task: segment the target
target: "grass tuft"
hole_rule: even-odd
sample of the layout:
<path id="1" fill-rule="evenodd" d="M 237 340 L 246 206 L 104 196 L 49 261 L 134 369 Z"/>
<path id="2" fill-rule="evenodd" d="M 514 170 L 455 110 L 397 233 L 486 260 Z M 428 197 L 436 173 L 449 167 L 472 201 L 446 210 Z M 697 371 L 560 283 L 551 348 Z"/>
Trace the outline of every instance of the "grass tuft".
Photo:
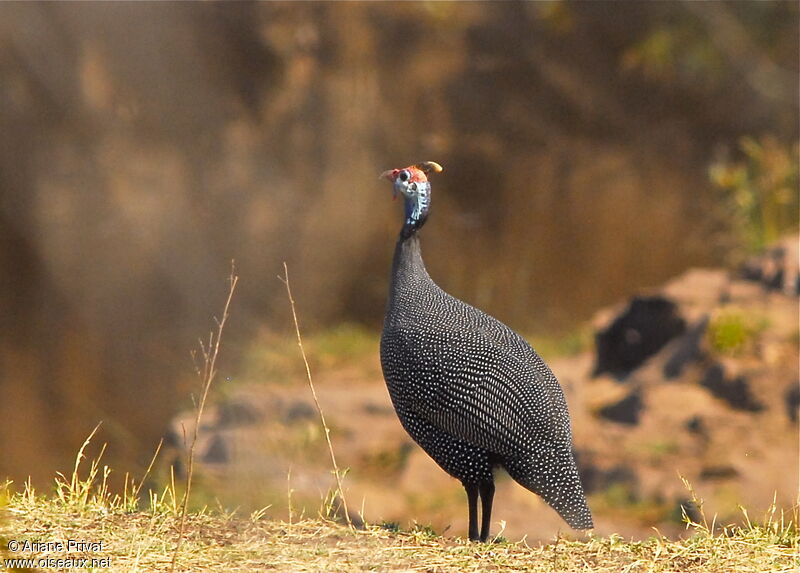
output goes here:
<path id="1" fill-rule="evenodd" d="M 175 547 L 170 539 L 184 518 L 184 539 L 180 559 L 182 570 L 225 571 L 437 571 L 442 573 L 496 571 L 564 572 L 626 572 L 749 573 L 795 571 L 800 563 L 797 512 L 781 512 L 773 503 L 761 520 L 753 520 L 744 509 L 745 523 L 740 526 L 718 526 L 704 518 L 687 521 L 687 538 L 673 541 L 657 534 L 643 541 L 630 541 L 617 534 L 606 537 L 590 536 L 584 542 L 557 537 L 551 543 L 529 546 L 523 542 L 510 542 L 498 536 L 492 543 L 481 544 L 437 535 L 429 526 L 417 525 L 405 532 L 395 524 L 367 526 L 360 531 L 325 519 L 300 519 L 292 523 L 264 518 L 264 509 L 244 517 L 221 509 L 182 513 L 171 488 L 151 498 L 149 509 L 131 512 L 120 497 L 104 494 L 102 470 L 70 482 L 63 494 L 37 495 L 29 485 L 16 493 L 10 483 L 0 486 L 0 500 L 6 500 L 0 527 L 2 558 L 23 557 L 36 559 L 46 554 L 39 552 L 8 554 L 8 541 L 62 541 L 75 538 L 102 543 L 102 551 L 94 553 L 48 553 L 47 557 L 72 557 L 85 556 L 108 559 L 110 571 L 168 570 Z M 101 467 L 98 458 L 89 467 Z M 694 496 L 695 503 L 702 509 L 702 501 Z"/>
<path id="2" fill-rule="evenodd" d="M 740 356 L 748 352 L 754 351 L 757 338 L 762 331 L 768 326 L 763 319 L 759 320 L 755 317 L 745 316 L 742 312 L 735 310 L 726 310 L 713 317 L 708 327 L 707 336 L 712 349 L 718 354 L 728 356 Z"/>

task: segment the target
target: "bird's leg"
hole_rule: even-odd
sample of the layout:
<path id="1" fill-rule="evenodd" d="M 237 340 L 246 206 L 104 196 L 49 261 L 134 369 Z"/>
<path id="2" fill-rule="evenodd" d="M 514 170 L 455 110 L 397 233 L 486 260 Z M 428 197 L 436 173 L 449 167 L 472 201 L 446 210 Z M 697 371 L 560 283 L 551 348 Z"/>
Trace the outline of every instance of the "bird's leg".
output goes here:
<path id="1" fill-rule="evenodd" d="M 479 489 L 482 505 L 481 510 L 482 514 L 480 540 L 482 542 L 486 542 L 489 536 L 494 492 L 495 494 L 495 486 L 493 482 L 486 482 L 481 484 Z"/>
<path id="2" fill-rule="evenodd" d="M 469 513 L 469 539 L 475 541 L 479 540 L 477 517 L 477 504 L 479 493 L 478 484 L 462 482 L 467 493 Z"/>

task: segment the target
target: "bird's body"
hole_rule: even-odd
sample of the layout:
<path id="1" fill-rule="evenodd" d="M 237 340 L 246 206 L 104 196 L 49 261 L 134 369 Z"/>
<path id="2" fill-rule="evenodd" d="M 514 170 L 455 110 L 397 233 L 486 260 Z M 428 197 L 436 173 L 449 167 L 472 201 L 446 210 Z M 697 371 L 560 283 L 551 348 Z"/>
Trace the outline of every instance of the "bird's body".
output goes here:
<path id="1" fill-rule="evenodd" d="M 487 540 L 494 489 L 493 469 L 501 465 L 520 484 L 543 497 L 574 529 L 587 529 L 593 526 L 573 457 L 569 415 L 563 393 L 554 375 L 525 340 L 498 320 L 442 291 L 428 275 L 422 257 L 417 232 L 426 219 L 430 201 L 430 186 L 422 170 L 412 167 L 385 174 L 406 197 L 406 221 L 395 248 L 390 293 L 381 341 L 381 363 L 393 405 L 405 430 L 445 471 L 462 482 L 468 494 L 471 539 Z M 482 501 L 482 523 L 479 535 L 477 525 L 477 497 Z"/>

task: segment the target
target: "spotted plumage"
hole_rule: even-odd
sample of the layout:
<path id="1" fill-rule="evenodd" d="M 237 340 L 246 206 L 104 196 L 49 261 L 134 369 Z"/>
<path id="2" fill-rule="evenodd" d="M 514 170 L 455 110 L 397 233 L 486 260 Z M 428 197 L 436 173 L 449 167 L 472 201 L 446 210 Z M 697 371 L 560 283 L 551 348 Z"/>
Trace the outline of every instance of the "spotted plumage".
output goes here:
<path id="1" fill-rule="evenodd" d="M 422 258 L 418 232 L 427 219 L 430 203 L 430 186 L 426 173 L 442 171 L 438 164 L 431 162 L 386 172 L 381 176 L 393 182 L 394 192 L 404 195 L 406 217 L 394 253 L 390 291 L 381 342 L 381 363 L 391 399 L 405 431 L 447 472 L 464 483 L 469 503 L 469 538 L 484 540 L 488 539 L 494 489 L 493 469 L 501 466 L 520 484 L 544 498 L 574 529 L 587 529 L 593 526 L 574 460 L 569 415 L 563 393 L 553 373 L 525 340 L 496 319 L 442 291 L 428 275 Z M 477 523 L 477 498 L 483 503 L 480 534 Z"/>

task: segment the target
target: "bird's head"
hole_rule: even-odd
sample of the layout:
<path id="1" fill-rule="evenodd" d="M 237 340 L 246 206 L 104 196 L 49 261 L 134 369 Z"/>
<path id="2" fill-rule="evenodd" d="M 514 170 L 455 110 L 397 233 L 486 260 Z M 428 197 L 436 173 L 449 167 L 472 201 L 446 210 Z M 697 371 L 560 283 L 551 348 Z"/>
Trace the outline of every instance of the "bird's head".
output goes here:
<path id="1" fill-rule="evenodd" d="M 437 162 L 427 161 L 406 168 L 387 170 L 381 174 L 380 178 L 386 179 L 393 183 L 393 196 L 402 195 L 405 201 L 405 220 L 401 235 L 406 238 L 422 227 L 427 217 L 430 206 L 431 186 L 427 178 L 428 173 L 440 173 L 443 169 Z"/>

